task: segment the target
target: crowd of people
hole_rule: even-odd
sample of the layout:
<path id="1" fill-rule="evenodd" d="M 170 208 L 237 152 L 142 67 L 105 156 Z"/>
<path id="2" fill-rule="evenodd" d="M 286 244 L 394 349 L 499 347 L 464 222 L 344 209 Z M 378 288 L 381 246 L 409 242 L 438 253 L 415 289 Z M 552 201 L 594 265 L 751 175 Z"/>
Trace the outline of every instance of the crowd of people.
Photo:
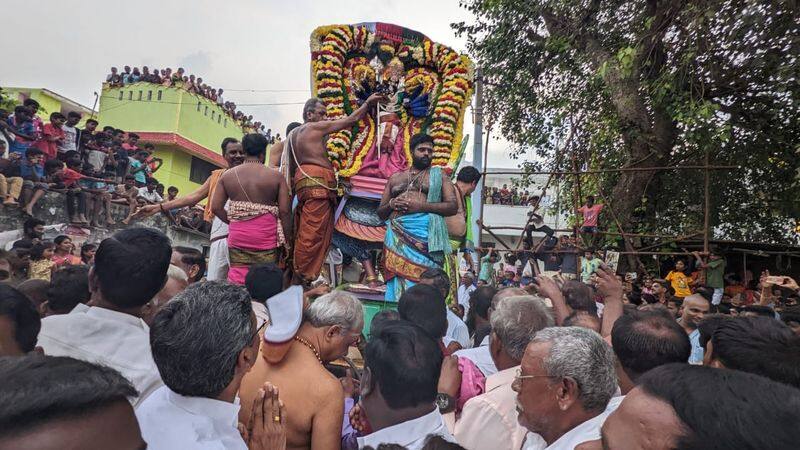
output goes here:
<path id="1" fill-rule="evenodd" d="M 272 136 L 271 129 L 265 129 L 265 125 L 258 121 L 254 121 L 252 115 L 247 115 L 238 109 L 234 102 L 225 100 L 223 96 L 224 92 L 223 88 L 215 88 L 204 82 L 203 78 L 197 77 L 193 74 L 186 74 L 184 68 L 178 68 L 175 72 L 170 68 L 161 69 L 155 68 L 151 69 L 147 66 L 143 66 L 141 70 L 137 67 L 124 66 L 120 73 L 117 67 L 112 67 L 106 78 L 106 83 L 111 87 L 122 87 L 130 84 L 142 82 L 183 89 L 189 92 L 205 98 L 219 105 L 231 119 L 239 123 L 242 127 L 265 135 L 271 140 L 276 138 L 280 141 L 280 135 Z"/>
<path id="2" fill-rule="evenodd" d="M 657 301 L 636 304 L 623 281 L 603 264 L 594 273 L 593 285 L 538 274 L 527 288 L 477 285 L 468 293 L 469 319 L 454 326 L 445 300 L 450 284 L 443 270 L 430 270 L 400 296 L 396 310 L 386 310 L 373 317 L 364 335 L 365 314 L 359 299 L 344 291 L 286 289 L 282 270 L 272 262 L 254 265 L 243 285 L 204 280 L 205 260 L 198 250 L 173 246 L 161 231 L 130 227 L 71 258 L 69 239 L 60 239 L 52 258 L 52 278 L 0 284 L 0 447 L 56 449 L 68 438 L 78 448 L 173 448 L 283 449 L 287 448 L 400 449 L 570 449 L 631 448 L 666 449 L 795 448 L 800 435 L 794 424 L 800 397 L 800 319 L 796 313 L 744 309 L 736 316 L 713 302 L 714 289 L 698 285 L 675 309 L 672 283 L 660 279 L 650 286 Z M 763 275 L 760 285 L 796 296 L 799 288 L 792 278 Z M 333 363 L 355 346 L 362 348 L 363 370 L 345 370 Z M 274 342 L 288 318 L 301 314 L 289 343 Z"/>
<path id="3" fill-rule="evenodd" d="M 514 187 L 509 188 L 506 183 L 501 187 L 494 187 L 484 186 L 484 200 L 486 204 L 508 205 L 517 206 L 533 206 L 539 202 L 539 196 L 533 195 L 528 191 L 524 191 Z"/>
<path id="4" fill-rule="evenodd" d="M 178 188 L 173 186 L 166 189 L 154 176 L 164 162 L 154 155 L 155 147 L 152 143 L 140 144 L 138 134 L 108 126 L 98 129 L 98 120 L 89 118 L 82 129 L 76 126 L 82 119 L 80 113 L 71 112 L 66 116 L 57 112 L 51 114 L 49 123 L 44 123 L 36 114 L 40 106 L 34 99 L 27 99 L 10 114 L 0 109 L 0 131 L 3 137 L 0 141 L 0 196 L 3 208 L 21 208 L 26 215 L 34 217 L 34 208 L 47 191 L 65 193 L 66 220 L 74 224 L 102 227 L 116 224 L 111 212 L 111 204 L 119 204 L 128 207 L 128 216 L 122 221 L 127 224 L 132 214 L 141 206 L 158 204 L 166 200 L 174 199 L 178 194 Z M 172 209 L 169 214 L 173 222 L 202 231 L 204 226 L 195 220 L 196 213 L 189 209 Z"/>
<path id="5" fill-rule="evenodd" d="M 502 260 L 491 250 L 459 269 L 458 256 L 471 242 L 469 198 L 482 176 L 474 167 L 463 167 L 452 182 L 432 161 L 433 138 L 423 133 L 410 137 L 411 165 L 388 179 L 375 214 L 386 226 L 380 268 L 369 265 L 368 245 L 356 238 L 335 241 L 333 230 L 338 186 L 323 143 L 326 135 L 353 126 L 383 98 L 375 93 L 348 117 L 327 121 L 323 102 L 311 98 L 303 109 L 303 124 L 286 138 L 293 177 L 267 166 L 268 139 L 257 133 L 223 140 L 221 148 L 229 167 L 217 170 L 193 193 L 137 208 L 135 218 L 193 206 L 206 199 L 203 217 L 211 226 L 208 260 L 199 249 L 173 245 L 162 232 L 144 227 L 125 228 L 78 256 L 67 236 L 44 242 L 43 223 L 28 221 L 23 236 L 0 261 L 0 344 L 0 448 L 62 448 L 66 439 L 77 448 L 369 449 L 373 450 L 496 449 L 522 450 L 651 449 L 792 449 L 800 440 L 796 417 L 800 402 L 800 316 L 797 306 L 799 286 L 792 277 L 763 274 L 756 280 L 745 270 L 729 271 L 720 251 L 693 255 L 693 262 L 674 260 L 651 278 L 644 273 L 617 274 L 581 237 L 595 234 L 600 206 L 587 199 L 580 236 L 558 238 L 532 214 L 530 232 L 543 232 L 544 240 Z M 372 316 L 354 294 L 318 283 L 331 243 L 363 263 L 367 282 L 384 292 L 383 310 Z M 27 250 L 27 273 L 18 273 Z"/>

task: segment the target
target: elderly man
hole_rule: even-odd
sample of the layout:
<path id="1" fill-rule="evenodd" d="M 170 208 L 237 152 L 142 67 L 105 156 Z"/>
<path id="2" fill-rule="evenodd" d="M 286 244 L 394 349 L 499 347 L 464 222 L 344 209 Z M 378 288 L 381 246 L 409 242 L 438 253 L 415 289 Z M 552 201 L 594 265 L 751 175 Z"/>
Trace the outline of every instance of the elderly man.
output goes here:
<path id="1" fill-rule="evenodd" d="M 553 319 L 547 311 L 541 298 L 530 296 L 520 296 L 501 299 L 490 318 L 492 329 L 489 348 L 493 360 L 499 372 L 486 378 L 485 393 L 466 401 L 460 416 L 452 429 L 457 442 L 468 450 L 492 449 L 497 450 L 519 450 L 525 439 L 527 430 L 517 422 L 516 395 L 511 386 L 517 373 L 521 359 L 529 342 L 537 332 L 547 327 L 553 326 Z M 445 394 L 455 397 L 458 393 L 452 388 L 458 388 L 462 382 L 459 378 L 456 383 L 447 383 L 451 390 Z M 445 416 L 449 426 L 454 418 L 452 413 Z"/>
<path id="2" fill-rule="evenodd" d="M 433 137 L 421 133 L 413 136 L 410 141 L 412 152 L 412 166 L 407 170 L 393 174 L 387 182 L 376 214 L 388 224 L 384 242 L 384 265 L 387 273 L 386 300 L 396 302 L 404 291 L 419 281 L 422 273 L 429 268 L 443 268 L 446 258 L 452 250 L 444 218 L 456 214 L 458 209 L 454 186 L 446 179 L 441 167 L 431 167 L 433 152 Z"/>
<path id="3" fill-rule="evenodd" d="M 471 348 L 459 350 L 454 353 L 455 356 L 467 358 L 472 361 L 485 376 L 488 377 L 498 372 L 489 347 L 490 339 L 491 326 L 487 323 L 485 335 L 482 336 L 478 346 Z M 482 286 L 476 290 L 475 297 L 476 312 L 480 311 L 482 304 L 486 303 L 487 295 L 490 300 L 487 315 L 487 319 L 491 320 L 491 314 L 501 300 L 507 298 L 517 296 L 523 296 L 528 294 L 523 288 L 507 288 L 498 292 L 494 288 L 487 286 Z M 476 326 L 476 340 L 478 335 L 478 326 Z M 476 314 L 476 322 L 480 316 Z"/>
<path id="4" fill-rule="evenodd" d="M 187 275 L 185 271 L 177 266 L 170 264 L 167 273 L 167 281 L 163 288 L 157 293 L 155 297 L 143 307 L 141 317 L 150 327 L 156 315 L 170 300 L 186 288 L 189 283 Z"/>
<path id="5" fill-rule="evenodd" d="M 612 350 L 598 334 L 588 329 L 576 327 L 551 327 L 538 332 L 526 349 L 521 362 L 521 369 L 515 378 L 512 387 L 517 393 L 519 421 L 530 431 L 524 449 L 571 450 L 585 442 L 598 439 L 600 435 L 600 428 L 608 414 L 604 412 L 617 387 L 617 380 L 614 368 L 614 356 Z"/>
<path id="6" fill-rule="evenodd" d="M 3 405 L 0 409 L 0 449 L 13 449 L 61 450 L 71 448 L 88 450 L 115 449 L 142 449 L 147 447 L 140 432 L 134 412 L 127 398 L 134 397 L 138 394 L 129 381 L 112 368 L 66 357 L 30 355 L 16 358 L 0 358 L 0 396 L 3 400 Z"/>
<path id="7" fill-rule="evenodd" d="M 470 306 L 470 295 L 477 289 L 475 285 L 475 278 L 473 272 L 467 272 L 461 276 L 461 277 L 458 289 L 457 290 L 457 301 L 464 309 L 464 316 L 468 317 Z"/>
<path id="8" fill-rule="evenodd" d="M 421 450 L 429 434 L 439 436 L 450 442 L 455 441 L 445 426 L 442 416 L 434 403 L 437 397 L 437 382 L 442 362 L 442 354 L 437 343 L 420 328 L 404 320 L 388 322 L 368 343 L 365 352 L 365 368 L 361 386 L 361 405 L 371 427 L 371 433 L 358 438 L 359 449 L 368 446 L 376 449 L 381 444 L 394 444 L 409 450 Z"/>
<path id="9" fill-rule="evenodd" d="M 150 333 L 153 358 L 165 384 L 139 405 L 136 412 L 144 439 L 152 450 L 185 448 L 200 449 L 224 448 L 246 450 L 248 446 L 237 428 L 240 405 L 236 400 L 242 379 L 256 361 L 260 339 L 248 292 L 242 287 L 213 281 L 193 284 L 177 296 L 156 315 Z M 270 406 L 270 415 L 274 414 L 272 407 L 280 408 L 275 404 Z"/>
<path id="10" fill-rule="evenodd" d="M 145 228 L 127 228 L 100 242 L 95 257 L 95 263 L 89 271 L 89 285 L 91 299 L 88 305 L 79 304 L 68 314 L 50 316 L 43 319 L 38 343 L 48 355 L 69 356 L 104 365 L 116 369 L 132 382 L 139 392 L 139 398 L 131 398 L 135 406 L 163 384 L 150 352 L 149 328 L 141 318 L 143 306 L 148 302 L 164 287 L 171 254 L 170 241 L 164 234 L 156 230 Z"/>
<path id="11" fill-rule="evenodd" d="M 240 395 L 242 406 L 239 416 L 242 423 L 248 423 L 252 401 L 267 380 L 280 389 L 282 401 L 288 406 L 285 412 L 285 420 L 287 435 L 287 449 L 335 449 L 340 447 L 344 404 L 344 393 L 341 382 L 324 368 L 324 364 L 345 356 L 349 347 L 358 343 L 364 323 L 362 306 L 359 300 L 346 292 L 334 291 L 316 299 L 305 312 L 305 319 L 282 360 L 274 364 L 268 363 L 264 356 L 265 347 L 264 343 L 252 369 L 242 381 Z"/>
<path id="12" fill-rule="evenodd" d="M 685 298 L 681 307 L 681 316 L 679 323 L 689 337 L 692 347 L 691 355 L 688 362 L 692 364 L 702 364 L 704 350 L 700 344 L 700 333 L 698 329 L 698 325 L 703 319 L 710 309 L 709 301 L 699 294 L 692 294 Z"/>
<path id="13" fill-rule="evenodd" d="M 334 219 L 334 209 L 337 192 L 336 180 L 325 143 L 327 136 L 338 131 L 353 128 L 384 96 L 376 93 L 371 96 L 349 116 L 335 120 L 325 120 L 326 112 L 325 104 L 318 98 L 309 99 L 304 106 L 303 112 L 304 124 L 291 132 L 285 145 L 292 179 L 292 186 L 298 200 L 294 221 L 295 243 L 293 258 L 293 267 L 297 281 L 309 283 L 318 277 L 332 238 Z"/>
<path id="14" fill-rule="evenodd" d="M 617 410 L 609 416 L 602 428 L 602 440 L 584 448 L 666 450 L 678 448 L 689 449 L 794 449 L 800 441 L 800 428 L 794 426 L 800 405 L 800 390 L 749 373 L 680 364 L 670 364 L 654 369 L 643 376 L 640 383 L 625 399 Z"/>

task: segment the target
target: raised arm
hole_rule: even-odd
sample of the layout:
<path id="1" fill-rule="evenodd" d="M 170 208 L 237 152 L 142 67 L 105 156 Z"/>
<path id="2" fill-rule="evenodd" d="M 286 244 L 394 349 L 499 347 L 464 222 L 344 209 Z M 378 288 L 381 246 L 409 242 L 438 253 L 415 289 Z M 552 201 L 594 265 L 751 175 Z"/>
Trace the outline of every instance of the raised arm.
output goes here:
<path id="1" fill-rule="evenodd" d="M 561 290 L 555 281 L 551 277 L 544 275 L 539 275 L 535 277 L 535 282 L 539 294 L 551 300 L 554 311 L 556 325 L 561 326 L 566 318 L 572 313 L 571 309 L 567 304 Z"/>
<path id="2" fill-rule="evenodd" d="M 604 298 L 604 305 L 601 330 L 601 334 L 604 338 L 610 336 L 613 326 L 617 319 L 623 315 L 623 288 L 622 284 L 617 278 L 613 270 L 604 264 L 594 272 L 597 274 L 597 287 L 598 293 Z"/>
<path id="3" fill-rule="evenodd" d="M 324 135 L 352 127 L 367 114 L 370 109 L 377 103 L 386 99 L 385 95 L 375 93 L 370 96 L 361 106 L 348 116 L 341 119 L 308 123 L 308 130 Z"/>
<path id="4" fill-rule="evenodd" d="M 229 223 L 226 210 L 225 209 L 225 205 L 229 197 L 225 187 L 224 181 L 225 175 L 223 175 L 219 180 L 216 188 L 214 192 L 213 198 L 209 199 L 211 203 L 211 210 L 215 216 L 216 216 L 225 223 Z"/>

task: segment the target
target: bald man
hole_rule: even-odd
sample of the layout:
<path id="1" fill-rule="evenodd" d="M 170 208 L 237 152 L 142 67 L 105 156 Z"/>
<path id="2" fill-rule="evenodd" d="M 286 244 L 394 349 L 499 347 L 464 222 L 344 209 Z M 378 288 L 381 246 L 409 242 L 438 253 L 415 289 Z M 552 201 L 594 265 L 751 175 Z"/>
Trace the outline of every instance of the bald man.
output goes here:
<path id="1" fill-rule="evenodd" d="M 691 364 L 702 364 L 704 354 L 704 350 L 699 341 L 700 333 L 698 329 L 698 325 L 703 319 L 710 309 L 710 305 L 709 301 L 699 294 L 692 294 L 684 299 L 681 309 L 681 319 L 679 319 L 679 323 L 689 337 L 692 347 L 691 355 L 688 362 Z"/>

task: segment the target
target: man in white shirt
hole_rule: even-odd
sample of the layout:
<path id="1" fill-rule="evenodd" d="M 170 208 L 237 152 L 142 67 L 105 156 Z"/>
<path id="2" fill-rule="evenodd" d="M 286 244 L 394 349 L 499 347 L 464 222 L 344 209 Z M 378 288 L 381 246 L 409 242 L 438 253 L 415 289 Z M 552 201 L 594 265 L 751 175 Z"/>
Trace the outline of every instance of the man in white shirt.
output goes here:
<path id="1" fill-rule="evenodd" d="M 140 187 L 139 189 L 138 198 L 143 199 L 149 203 L 160 203 L 164 200 L 156 190 L 158 183 L 154 178 L 148 178 L 146 187 Z"/>
<path id="2" fill-rule="evenodd" d="M 520 370 L 512 384 L 512 388 L 517 394 L 517 406 L 520 422 L 531 432 L 523 448 L 527 450 L 571 450 L 585 442 L 599 439 L 601 426 L 607 416 L 606 407 L 617 389 L 617 380 L 614 367 L 615 357 L 609 345 L 594 331 L 577 327 L 550 327 L 538 332 L 527 347 L 521 362 Z M 535 435 L 539 435 L 544 441 L 538 440 Z"/>
<path id="3" fill-rule="evenodd" d="M 111 368 L 67 357 L 44 356 L 39 354 L 31 354 L 27 356 L 0 358 L 0 397 L 3 402 L 0 412 L 0 449 L 62 450 L 69 448 L 88 450 L 115 449 L 126 450 L 143 449 L 148 446 L 142 438 L 133 409 L 127 398 L 136 396 L 136 390 L 119 372 Z"/>
<path id="4" fill-rule="evenodd" d="M 65 122 L 61 127 L 64 133 L 64 139 L 58 144 L 57 149 L 58 153 L 63 155 L 70 151 L 77 151 L 77 134 L 78 132 L 75 126 L 81 119 L 81 114 L 74 111 L 72 111 L 67 114 L 67 118 Z"/>
<path id="5" fill-rule="evenodd" d="M 445 420 L 452 431 L 458 443 L 468 450 L 492 449 L 497 450 L 520 450 L 526 435 L 527 430 L 518 423 L 516 407 L 516 394 L 511 387 L 522 357 L 528 344 L 535 333 L 555 323 L 546 308 L 542 299 L 532 296 L 516 296 L 501 300 L 491 315 L 490 354 L 500 372 L 487 377 L 485 393 L 471 399 L 466 402 L 457 421 L 453 425 L 454 413 L 445 413 Z M 440 378 L 439 386 L 447 385 L 451 389 L 460 387 L 460 379 L 454 383 Z M 445 393 L 454 397 L 458 394 L 456 389 Z"/>
<path id="6" fill-rule="evenodd" d="M 365 354 L 365 367 L 361 382 L 361 407 L 372 429 L 371 433 L 357 439 L 359 448 L 370 446 L 377 449 L 380 444 L 396 444 L 410 450 L 421 450 L 429 435 L 440 436 L 447 441 L 454 442 L 454 438 L 447 429 L 435 403 L 437 396 L 437 384 L 442 362 L 442 354 L 436 341 L 428 336 L 422 329 L 404 320 L 387 323 L 367 344 Z"/>
<path id="7" fill-rule="evenodd" d="M 142 228 L 130 228 L 118 232 L 101 242 L 96 252 L 94 263 L 89 273 L 89 289 L 92 297 L 87 305 L 79 304 L 68 314 L 50 316 L 43 319 L 38 343 L 48 355 L 72 357 L 104 365 L 116 369 L 134 385 L 139 393 L 139 397 L 132 400 L 135 406 L 163 384 L 152 358 L 150 350 L 149 328 L 141 318 L 143 307 L 165 286 L 171 253 L 170 241 L 164 234 L 154 229 Z"/>
<path id="8" fill-rule="evenodd" d="M 244 287 L 220 282 L 207 282 L 194 283 L 171 300 L 155 317 L 151 329 L 151 342 L 153 357 L 165 384 L 156 391 L 136 408 L 136 414 L 149 449 L 248 449 L 238 429 L 239 401 L 237 395 L 242 379 L 254 363 L 258 353 L 260 339 L 249 295 Z M 269 420 L 274 420 L 271 412 Z"/>
<path id="9" fill-rule="evenodd" d="M 472 272 L 466 272 L 461 277 L 460 283 L 457 292 L 458 303 L 464 307 L 464 316 L 467 317 L 470 307 L 470 294 L 477 288 L 474 284 L 474 277 Z"/>

